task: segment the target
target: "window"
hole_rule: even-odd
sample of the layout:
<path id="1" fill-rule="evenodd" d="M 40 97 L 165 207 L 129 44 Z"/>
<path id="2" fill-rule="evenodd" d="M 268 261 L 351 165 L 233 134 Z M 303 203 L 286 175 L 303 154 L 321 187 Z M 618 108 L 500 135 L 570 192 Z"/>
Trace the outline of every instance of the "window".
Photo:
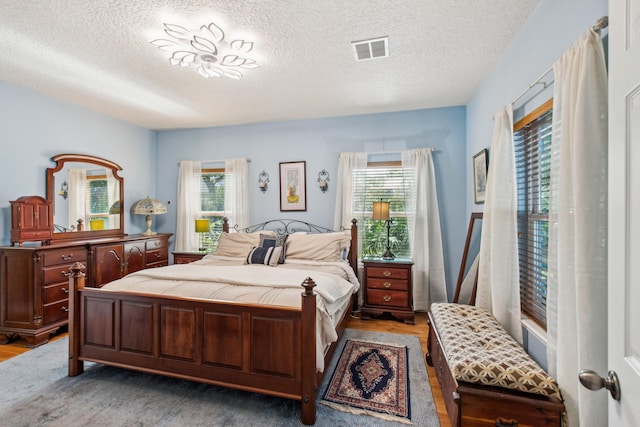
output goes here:
<path id="1" fill-rule="evenodd" d="M 412 171 L 402 168 L 400 162 L 382 162 L 378 163 L 369 163 L 367 169 L 355 169 L 353 176 L 353 213 L 359 220 L 359 232 L 363 237 L 360 256 L 380 256 L 385 252 L 387 243 L 387 234 L 386 221 L 371 221 L 373 202 L 381 200 L 390 202 L 390 216 L 392 220 L 389 234 L 390 249 L 397 258 L 410 258 L 411 255 L 407 225 L 407 201 L 406 188 L 410 188 L 407 184 L 415 180 L 415 175 Z"/>
<path id="2" fill-rule="evenodd" d="M 98 229 L 111 228 L 108 223 L 109 219 L 109 193 L 107 179 L 106 175 L 90 175 L 88 174 L 86 178 L 85 193 L 85 208 L 89 222 L 89 229 Z"/>
<path id="3" fill-rule="evenodd" d="M 522 312 L 530 317 L 537 323 L 546 328 L 546 303 L 547 289 L 549 210 L 552 122 L 552 100 L 550 100 L 514 125 L 514 134 L 516 169 L 518 185 L 518 236 L 520 283 L 520 295 Z"/>
<path id="4" fill-rule="evenodd" d="M 197 214 L 198 218 L 206 218 L 210 220 L 210 225 L 212 232 L 203 236 L 204 246 L 209 253 L 216 249 L 219 234 L 222 232 L 222 227 L 224 215 L 224 205 L 225 197 L 224 193 L 225 181 L 225 172 L 223 168 L 217 169 L 201 169 L 200 188 L 201 209 Z"/>

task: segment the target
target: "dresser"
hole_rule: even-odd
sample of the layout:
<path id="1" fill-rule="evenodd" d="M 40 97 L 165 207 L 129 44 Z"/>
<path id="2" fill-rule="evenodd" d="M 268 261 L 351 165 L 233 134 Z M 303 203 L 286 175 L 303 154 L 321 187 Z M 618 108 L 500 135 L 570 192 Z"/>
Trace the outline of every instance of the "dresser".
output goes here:
<path id="1" fill-rule="evenodd" d="M 397 260 L 385 261 L 377 260 L 364 260 L 363 306 L 361 310 L 361 318 L 366 319 L 386 313 L 409 324 L 414 324 L 415 317 L 413 309 L 412 270 L 413 263 L 408 260 Z"/>
<path id="2" fill-rule="evenodd" d="M 172 252 L 174 264 L 185 264 L 200 260 L 207 254 L 199 251 L 189 252 L 175 251 Z"/>
<path id="3" fill-rule="evenodd" d="M 13 338 L 18 336 L 24 338 L 30 346 L 36 346 L 46 343 L 50 335 L 54 333 L 62 326 L 67 325 L 68 299 L 68 277 L 71 265 L 78 261 L 86 266 L 86 286 L 98 287 L 134 271 L 168 265 L 168 242 L 171 234 L 158 234 L 151 236 L 138 235 L 90 240 L 74 240 L 55 242 L 46 246 L 39 245 L 0 248 L 0 344 L 6 344 Z"/>

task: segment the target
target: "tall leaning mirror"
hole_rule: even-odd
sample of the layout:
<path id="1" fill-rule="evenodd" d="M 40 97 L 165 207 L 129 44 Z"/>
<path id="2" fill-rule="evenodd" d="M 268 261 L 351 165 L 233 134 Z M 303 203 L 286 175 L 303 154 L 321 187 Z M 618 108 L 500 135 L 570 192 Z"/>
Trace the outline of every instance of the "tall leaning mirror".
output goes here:
<path id="1" fill-rule="evenodd" d="M 471 213 L 461 264 L 453 302 L 463 304 L 474 305 L 476 296 L 478 273 L 478 268 L 483 213 Z"/>
<path id="2" fill-rule="evenodd" d="M 61 154 L 51 158 L 56 163 L 54 167 L 47 169 L 47 198 L 51 203 L 52 208 L 53 240 L 64 240 L 113 236 L 124 236 L 124 216 L 120 209 L 124 191 L 124 179 L 117 174 L 123 169 L 118 164 L 102 158 L 79 154 Z"/>

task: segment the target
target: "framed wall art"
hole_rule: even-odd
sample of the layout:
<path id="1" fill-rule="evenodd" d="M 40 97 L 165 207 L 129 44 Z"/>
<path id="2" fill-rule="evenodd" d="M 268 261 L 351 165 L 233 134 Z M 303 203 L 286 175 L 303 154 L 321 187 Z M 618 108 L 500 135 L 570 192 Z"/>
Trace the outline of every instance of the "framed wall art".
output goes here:
<path id="1" fill-rule="evenodd" d="M 474 199 L 476 204 L 484 203 L 485 199 L 485 194 L 487 182 L 488 160 L 488 149 L 484 149 L 473 156 L 473 166 L 474 188 Z"/>
<path id="2" fill-rule="evenodd" d="M 297 162 L 283 162 L 279 163 L 280 193 L 280 211 L 306 211 L 306 161 L 299 161 Z"/>

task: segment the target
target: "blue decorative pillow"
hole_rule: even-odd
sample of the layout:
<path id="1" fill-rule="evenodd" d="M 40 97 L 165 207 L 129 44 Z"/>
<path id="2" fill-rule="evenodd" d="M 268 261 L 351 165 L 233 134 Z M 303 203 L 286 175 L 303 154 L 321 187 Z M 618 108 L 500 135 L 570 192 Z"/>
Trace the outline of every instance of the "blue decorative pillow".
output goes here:
<path id="1" fill-rule="evenodd" d="M 276 236 L 260 235 L 260 247 L 265 248 L 273 247 L 277 247 L 281 248 L 278 263 L 282 264 L 285 260 L 285 247 L 287 235 L 274 235 Z"/>
<path id="2" fill-rule="evenodd" d="M 247 264 L 261 264 L 266 265 L 273 266 L 277 265 L 282 249 L 281 247 L 270 247 L 266 248 L 260 247 L 254 247 L 250 252 L 246 260 Z"/>

